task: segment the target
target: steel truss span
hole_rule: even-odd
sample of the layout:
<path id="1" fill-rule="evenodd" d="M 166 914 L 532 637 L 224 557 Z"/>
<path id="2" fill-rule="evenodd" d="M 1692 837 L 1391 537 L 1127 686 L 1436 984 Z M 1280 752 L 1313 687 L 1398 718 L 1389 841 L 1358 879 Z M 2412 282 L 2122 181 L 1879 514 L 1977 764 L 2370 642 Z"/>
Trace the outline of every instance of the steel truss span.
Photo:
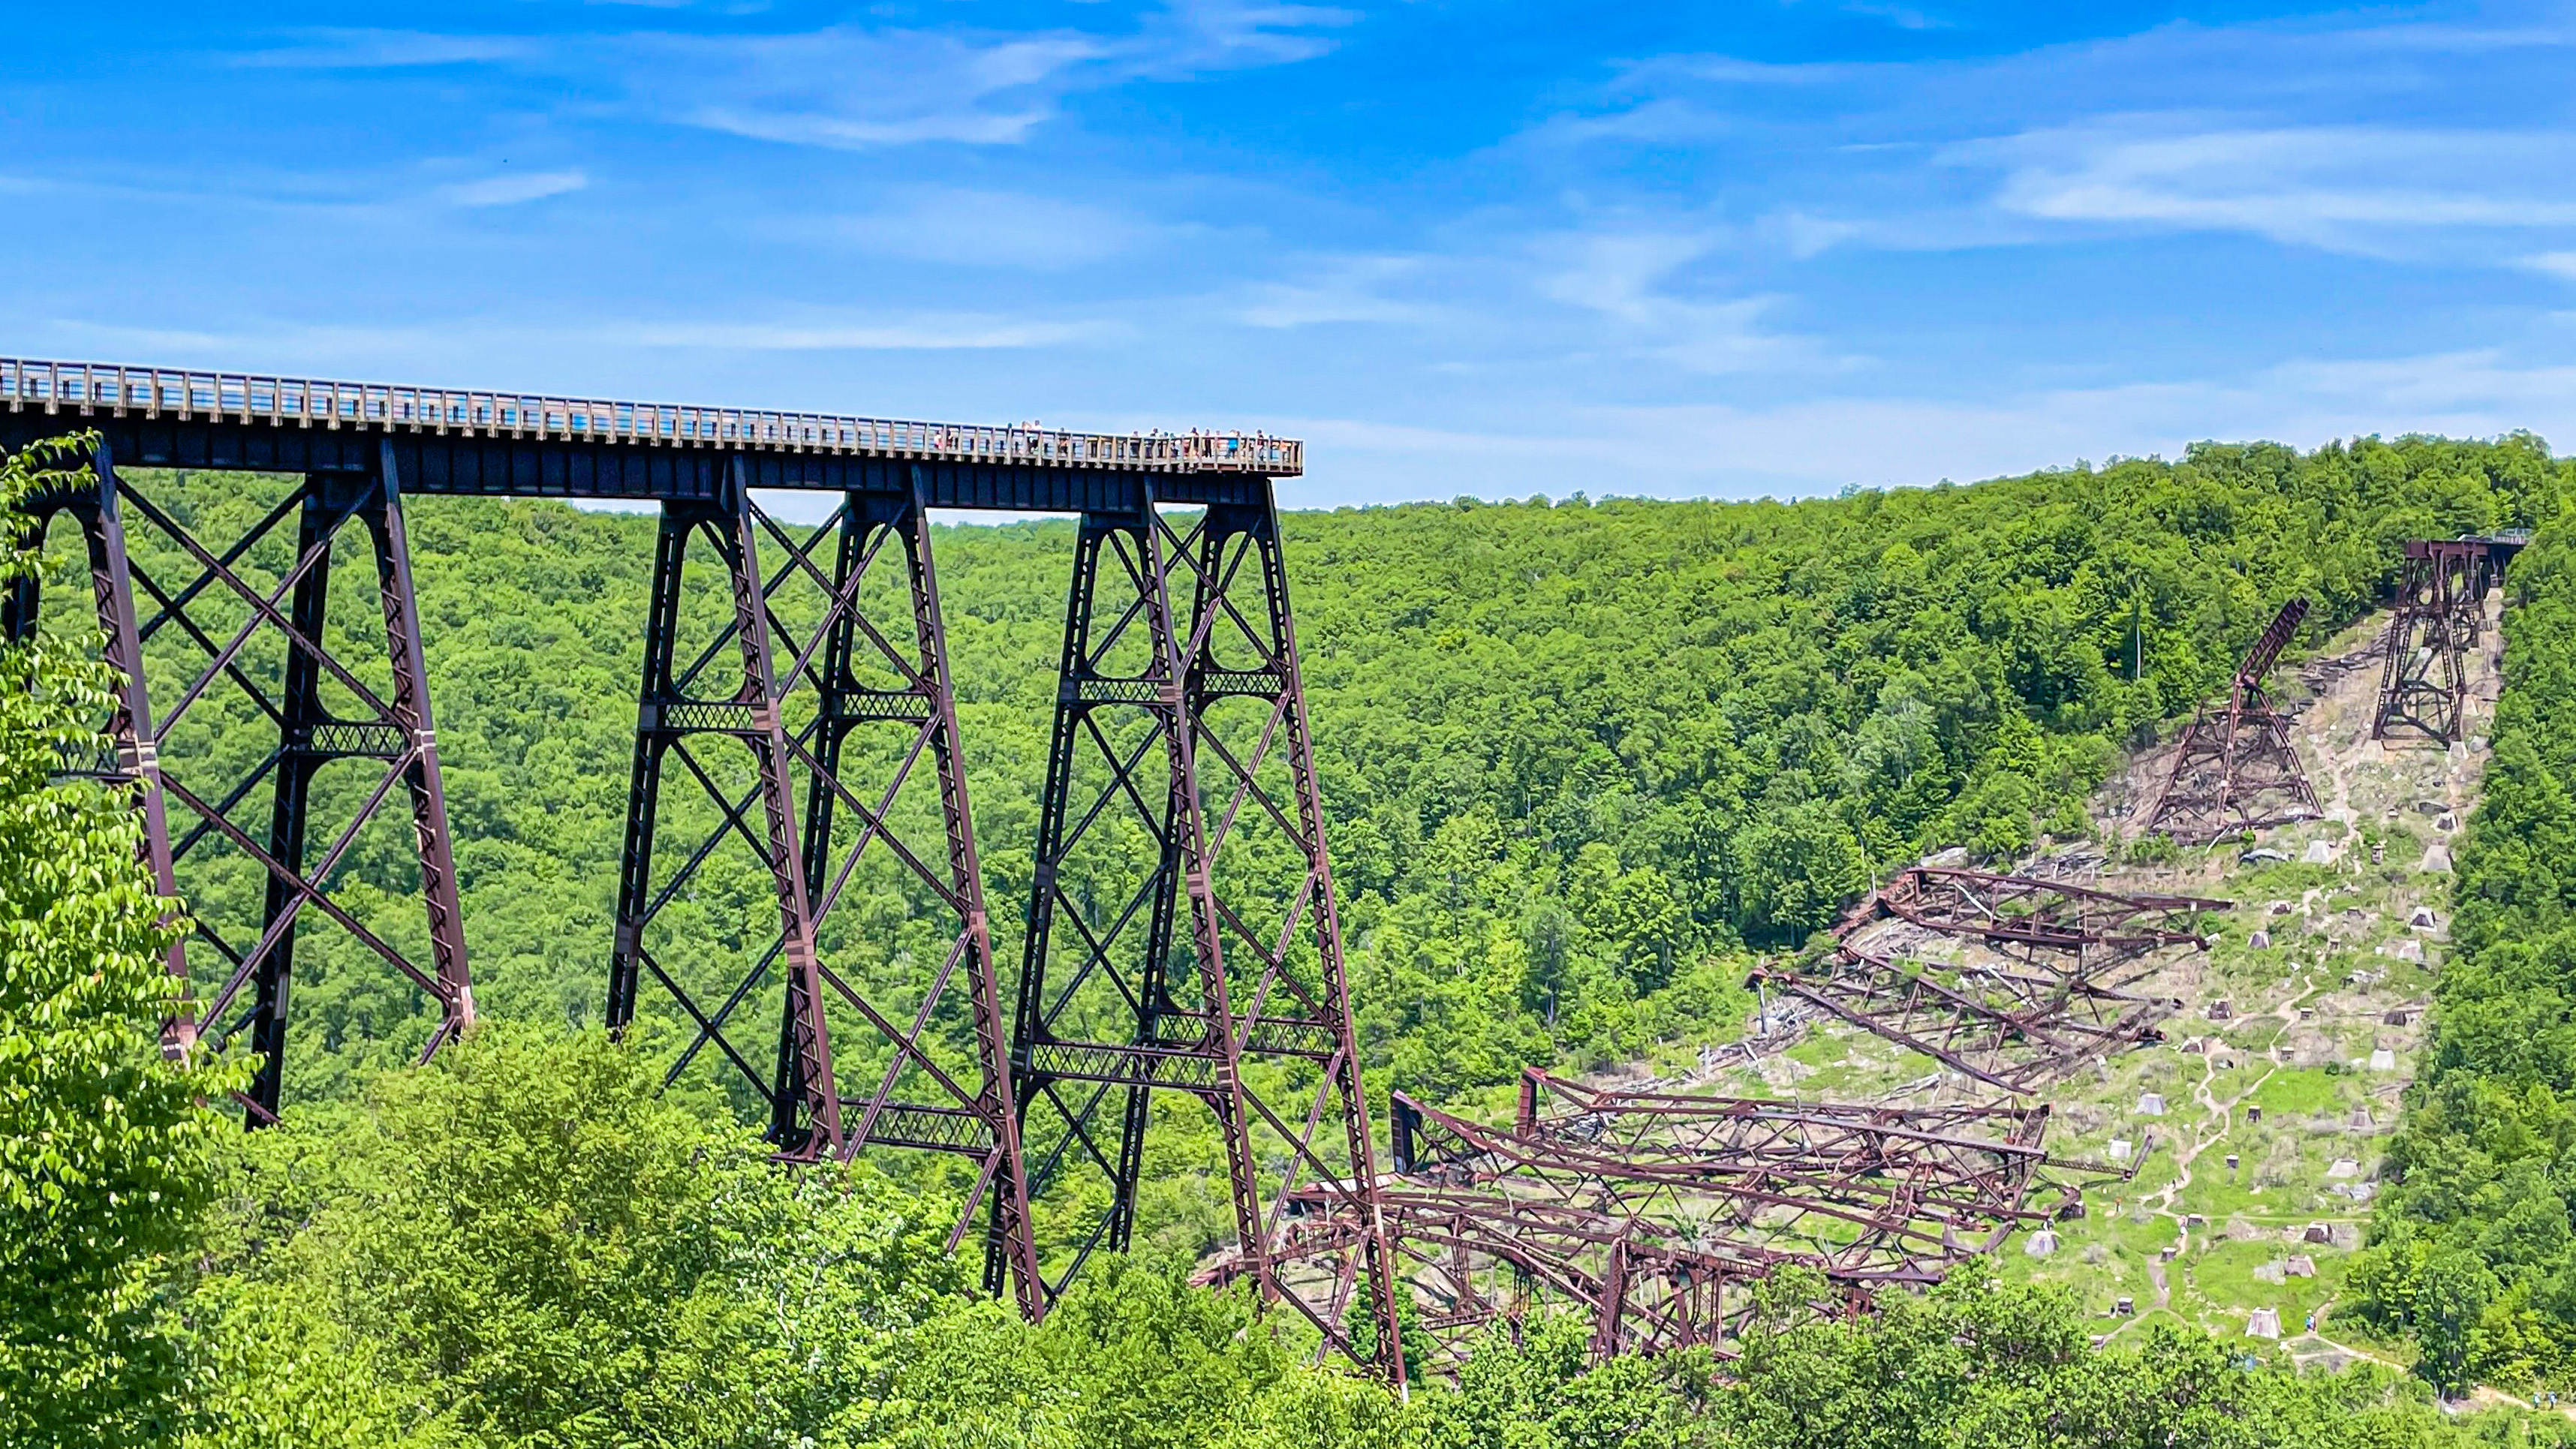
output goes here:
<path id="1" fill-rule="evenodd" d="M 422 433 L 451 437 L 550 441 L 741 452 L 775 450 L 847 457 L 1164 473 L 1229 472 L 1275 477 L 1302 473 L 1302 443 L 1256 433 L 1096 434 L 1021 425 L 1005 427 L 803 412 L 666 404 L 94 363 L 0 358 L 0 398 L 10 409 L 161 421 L 370 433 Z"/>
<path id="2" fill-rule="evenodd" d="M 427 998 L 416 1051 L 423 1060 L 475 1019 L 402 505 L 420 493 L 620 499 L 660 507 L 606 998 L 609 1024 L 667 1057 L 667 1082 L 762 1121 L 781 1159 L 809 1163 L 878 1148 L 924 1154 L 909 1181 L 955 1185 L 953 1248 L 983 1247 L 989 1284 L 1038 1317 L 1093 1252 L 1126 1246 L 1158 1092 L 1205 1105 L 1223 1134 L 1239 1261 L 1345 1356 L 1400 1383 L 1393 1260 L 1384 1232 L 1272 482 L 1302 466 L 1296 442 L 1243 434 L 1119 437 L 0 360 L 0 447 L 90 431 L 80 482 L 36 503 L 36 528 L 77 527 L 107 658 L 127 679 L 108 724 L 112 757 L 67 765 L 132 793 L 161 888 L 190 902 L 196 932 L 169 957 L 182 1005 L 165 1031 L 173 1054 L 249 1046 L 262 1062 L 244 1111 L 256 1126 L 286 1107 L 295 952 L 375 962 Z M 1005 994 L 973 824 L 928 509 L 1063 511 L 1082 517 L 1017 999 Z M 1265 1266 L 1301 1204 L 1318 1197 L 1363 1225 L 1321 1283 Z M 210 507 L 167 509 L 120 466 L 262 473 Z M 695 902 L 704 888 L 765 896 L 775 929 L 733 950 Z M 822 526 L 790 528 L 756 501 L 765 488 L 838 494 Z M 366 585 L 384 648 L 359 658 L 338 595 Z M 10 638 L 38 628 L 39 592 L 24 584 L 5 597 Z M 352 851 L 409 807 L 405 844 Z M 385 899 L 413 895 L 416 924 L 393 930 Z"/>
<path id="3" fill-rule="evenodd" d="M 1751 974 L 1758 992 L 1784 994 L 1992 1087 L 2028 1095 L 2109 1054 L 2164 1039 L 2154 1024 L 2182 1007 L 2180 1001 L 2145 997 L 2121 988 L 2151 968 L 2153 953 L 2172 947 L 2207 948 L 2197 918 L 2231 906 L 2226 900 L 2105 890 L 2046 877 L 1913 866 L 1897 875 L 1843 917 L 1833 952 L 1814 963 L 1764 965 Z M 1971 944 L 2003 959 L 1915 959 L 1901 954 L 1908 933 Z"/>

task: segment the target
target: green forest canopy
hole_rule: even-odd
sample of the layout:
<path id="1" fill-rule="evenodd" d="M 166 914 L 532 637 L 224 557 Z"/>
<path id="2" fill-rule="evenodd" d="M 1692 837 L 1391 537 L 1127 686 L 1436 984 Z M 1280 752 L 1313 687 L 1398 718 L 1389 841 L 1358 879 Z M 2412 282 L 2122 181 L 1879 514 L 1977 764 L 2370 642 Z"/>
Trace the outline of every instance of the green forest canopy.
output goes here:
<path id="1" fill-rule="evenodd" d="M 2563 517 L 2517 559 L 2510 570 L 2503 691 L 2481 800 L 2458 850 L 2451 952 L 2436 983 L 2432 1031 L 2389 1163 L 2390 1186 L 2375 1213 L 2372 1240 L 2351 1271 L 2352 1311 L 2414 1338 L 2429 1376 L 2448 1387 L 2483 1381 L 2515 1387 L 2576 1385 L 2576 1080 L 2576 768 L 2576 544 Z"/>
<path id="2" fill-rule="evenodd" d="M 2081 833 L 2080 800 L 2126 743 L 2222 683 L 2237 653 L 2289 595 L 2311 595 L 2313 637 L 2363 612 L 2390 578 L 2401 539 L 2531 523 L 2564 470 L 2535 438 L 2489 444 L 2414 439 L 2321 448 L 2201 445 L 2182 458 L 1796 503 L 1470 502 L 1289 514 L 1285 524 L 1325 799 L 1371 1070 L 1432 1097 L 1509 1079 L 1525 1063 L 1596 1064 L 1692 1029 L 1733 1005 L 1737 952 L 1798 941 L 1886 865 L 1950 843 L 2010 855 L 2044 832 Z M 407 505 L 478 998 L 486 1014 L 565 1025 L 598 1018 L 622 826 L 652 522 L 546 503 L 420 498 Z M 1015 959 L 1072 540 L 1067 522 L 943 528 L 937 540 L 983 854 L 1003 960 Z M 406 988 L 318 933 L 305 932 L 290 1091 L 306 1097 L 346 1092 L 351 1068 L 402 1060 L 428 1028 Z M 339 885 L 386 932 L 417 931 L 401 831 L 360 843 Z M 266 496 L 237 474 L 146 481 L 211 537 L 254 518 Z M 265 734 L 242 706 L 213 747 L 255 761 Z M 244 907 L 256 873 L 240 862 L 216 889 Z M 334 630 L 363 642 L 370 618 L 341 609 Z"/>
<path id="3" fill-rule="evenodd" d="M 423 1030 L 405 996 L 322 949 L 302 960 L 303 1108 L 281 1132 L 212 1138 L 151 1060 L 152 903 L 114 871 L 130 838 L 81 786 L 36 786 L 67 713 L 0 718 L 18 848 L 58 861 L 91 926 L 37 913 L 1 942 L 0 1004 L 25 1052 L 0 1055 L 9 1139 L 35 1140 L 97 1088 L 42 1071 L 63 1029 L 134 1077 L 134 1129 L 22 1170 L 13 1244 L 89 1243 L 96 1266 L 57 1297 L 8 1292 L 13 1437 L 36 1443 L 109 1393 L 139 1443 L 1022 1444 L 2284 1444 L 2465 1442 L 2383 1377 L 2312 1380 L 2174 1330 L 2096 1352 L 2066 1301 L 1971 1278 L 1873 1324 L 1765 1329 L 1725 1379 L 1691 1356 L 1585 1372 L 1574 1338 L 1486 1353 L 1468 1383 L 1397 1414 L 1150 1267 L 1105 1274 L 1038 1332 L 964 1296 L 919 1204 L 868 1176 L 782 1178 L 740 1132 L 655 1093 L 633 1056 L 561 1029 L 596 1019 L 648 533 L 637 520 L 527 504 L 418 500 L 412 520 L 481 995 L 499 1026 L 427 1071 L 363 1080 Z M 2184 460 L 1800 504 L 1460 504 L 1293 516 L 1288 525 L 1325 781 L 1358 950 L 1358 1000 L 1374 1071 L 1430 1093 L 1502 1080 L 1523 1061 L 1600 1060 L 1671 1033 L 1724 1031 L 1733 953 L 1796 939 L 1881 864 L 1954 841 L 1999 854 L 2081 822 L 2072 809 L 2117 747 L 2210 689 L 2282 596 L 2310 593 L 2324 630 L 2368 607 L 2401 538 L 2554 520 L 2571 480 L 2533 439 L 2195 450 Z M 2566 541 L 2551 529 L 2526 557 L 2493 797 L 2463 850 L 2463 942 L 2475 965 L 2447 976 L 2430 1111 L 2410 1117 L 2405 1221 L 2384 1220 L 2374 1310 L 2404 1321 L 2441 1366 L 2565 1329 L 2537 1181 L 2555 1191 L 2568 1083 L 2554 994 L 2494 1030 L 2564 962 L 2566 803 Z M 1045 523 L 943 532 L 941 546 L 994 899 L 1021 895 L 1037 751 L 1069 530 Z M 81 1227 L 115 1174 L 160 1174 L 168 1211 L 148 1231 Z M 355 856 L 346 892 L 389 920 L 409 910 L 397 851 Z M 84 1333 L 119 1346 L 56 1401 L 40 1368 Z M 78 680 L 16 646 L 5 657 L 34 699 L 78 698 Z M 167 483 L 195 517 L 248 506 L 237 479 Z M 1144 1256 L 1177 1263 L 1204 1244 L 1179 1235 Z"/>

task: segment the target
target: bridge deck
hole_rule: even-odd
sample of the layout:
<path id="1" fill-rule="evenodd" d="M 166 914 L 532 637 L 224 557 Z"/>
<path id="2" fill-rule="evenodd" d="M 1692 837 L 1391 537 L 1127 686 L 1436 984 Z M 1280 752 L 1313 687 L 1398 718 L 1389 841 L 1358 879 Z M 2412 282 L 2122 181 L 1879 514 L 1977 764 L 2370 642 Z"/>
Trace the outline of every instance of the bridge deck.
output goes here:
<path id="1" fill-rule="evenodd" d="M 153 466 L 315 473 L 370 472 L 389 436 L 403 465 L 406 492 L 639 500 L 713 498 L 727 459 L 742 457 L 753 488 L 909 492 L 919 477 L 936 506 L 1045 512 L 1130 507 L 1141 474 L 1151 478 L 1153 497 L 1180 503 L 1254 502 L 1266 495 L 1266 479 L 1302 474 L 1301 443 L 1247 433 L 1109 434 L 286 378 L 255 374 L 0 358 L 0 446 L 87 427 L 103 433 L 120 462 Z"/>

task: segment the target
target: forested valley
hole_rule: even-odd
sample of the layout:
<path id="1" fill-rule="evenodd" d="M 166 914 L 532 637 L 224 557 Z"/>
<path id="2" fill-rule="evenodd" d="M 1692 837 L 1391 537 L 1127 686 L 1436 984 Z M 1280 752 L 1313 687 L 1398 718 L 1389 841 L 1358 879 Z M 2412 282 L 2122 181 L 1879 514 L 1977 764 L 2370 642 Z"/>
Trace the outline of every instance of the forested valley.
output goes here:
<path id="1" fill-rule="evenodd" d="M 1220 1145 L 1184 1113 L 1157 1127 L 1138 1242 L 1032 1330 L 974 1291 L 976 1264 L 947 1251 L 938 1183 L 857 1167 L 782 1173 L 717 1087 L 660 1090 L 659 1066 L 600 1031 L 652 521 L 539 502 L 415 499 L 408 518 L 483 1029 L 414 1071 L 429 1026 L 409 988 L 333 942 L 300 953 L 287 1122 L 251 1135 L 215 1107 L 240 1059 L 185 1072 L 159 1059 L 158 908 L 131 863 L 135 827 L 96 787 L 46 782 L 106 688 L 70 611 L 0 665 L 0 1438 L 24 1444 L 897 1445 L 2389 1445 L 2552 1442 L 2562 1420 L 2443 1414 L 2433 1388 L 2576 1386 L 2576 866 L 2576 469 L 2523 438 L 2194 447 L 2185 457 L 1804 502 L 1466 501 L 1286 516 L 1289 565 L 1370 1091 L 1492 1106 L 1525 1064 L 1588 1071 L 1742 1030 L 1751 960 L 1799 948 L 1886 869 L 1951 846 L 1997 862 L 2092 831 L 2085 803 L 2121 758 L 2218 686 L 2285 597 L 2311 597 L 2310 644 L 2371 610 L 2406 539 L 2536 527 L 2507 584 L 2507 682 L 2487 789 L 2458 858 L 2458 953 L 2439 980 L 2434 1037 L 2345 1311 L 2415 1349 L 2418 1366 L 2303 1375 L 2259 1348 L 2156 1325 L 2102 1349 L 2064 1296 L 1971 1271 L 1855 1325 L 1806 1322 L 1790 1281 L 1729 1363 L 1699 1353 L 1590 1365 L 1580 1326 L 1553 1326 L 1401 1401 L 1309 1360 L 1290 1326 L 1181 1280 L 1227 1233 Z M 988 896 L 1003 937 L 1025 899 L 1072 526 L 1040 520 L 937 534 Z M 391 938 L 419 930 L 399 832 L 354 848 L 334 888 Z M 899 892 L 851 915 L 861 973 L 913 970 Z M 715 876 L 688 907 L 707 940 L 740 939 L 764 909 L 759 881 Z M 266 508 L 237 478 L 144 479 L 191 519 Z M 240 869 L 203 885 L 204 909 L 257 887 Z"/>

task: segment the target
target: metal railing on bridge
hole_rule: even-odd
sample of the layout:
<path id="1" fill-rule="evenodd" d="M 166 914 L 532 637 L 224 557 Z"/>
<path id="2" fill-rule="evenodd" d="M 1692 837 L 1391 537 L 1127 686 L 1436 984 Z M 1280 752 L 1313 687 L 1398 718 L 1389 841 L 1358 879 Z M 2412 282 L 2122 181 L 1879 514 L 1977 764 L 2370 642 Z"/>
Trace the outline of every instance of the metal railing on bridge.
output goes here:
<path id="1" fill-rule="evenodd" d="M 74 411 L 389 431 L 426 431 L 638 445 L 791 451 L 1154 472 L 1231 472 L 1293 477 L 1303 472 L 1300 441 L 1240 432 L 1104 434 L 1031 427 L 1001 427 L 789 411 L 707 407 L 74 362 L 0 358 L 0 400 L 12 410 Z"/>

